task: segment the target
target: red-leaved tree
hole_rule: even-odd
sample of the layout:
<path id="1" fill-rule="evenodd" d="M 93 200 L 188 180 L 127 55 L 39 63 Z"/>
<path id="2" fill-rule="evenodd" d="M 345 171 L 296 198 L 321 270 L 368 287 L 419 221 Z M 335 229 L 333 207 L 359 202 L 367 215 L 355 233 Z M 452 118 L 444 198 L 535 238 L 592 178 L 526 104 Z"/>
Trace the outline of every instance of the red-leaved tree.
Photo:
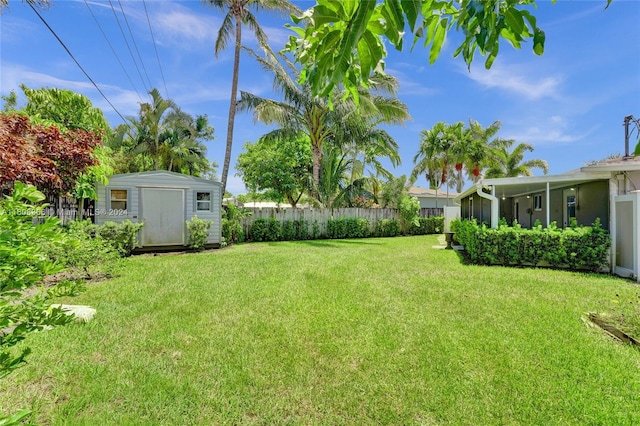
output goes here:
<path id="1" fill-rule="evenodd" d="M 0 190 L 4 191 L 11 188 L 15 181 L 32 184 L 42 190 L 63 195 L 73 188 L 79 175 L 90 166 L 98 164 L 92 150 L 101 143 L 100 135 L 82 130 L 72 130 L 62 134 L 56 126 L 32 125 L 28 117 L 16 115 L 0 115 Z"/>

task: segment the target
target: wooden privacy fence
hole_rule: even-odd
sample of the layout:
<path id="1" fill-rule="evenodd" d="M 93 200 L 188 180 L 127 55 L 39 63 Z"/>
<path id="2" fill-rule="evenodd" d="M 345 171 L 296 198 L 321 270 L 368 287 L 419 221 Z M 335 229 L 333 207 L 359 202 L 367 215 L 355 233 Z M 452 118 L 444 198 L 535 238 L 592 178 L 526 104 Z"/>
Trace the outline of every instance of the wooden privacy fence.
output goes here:
<path id="1" fill-rule="evenodd" d="M 275 219 L 280 222 L 291 220 L 302 220 L 306 221 L 310 232 L 312 226 L 316 225 L 320 235 L 325 235 L 327 231 L 327 223 L 330 219 L 351 218 L 367 219 L 369 222 L 373 230 L 379 220 L 390 219 L 400 220 L 400 214 L 398 209 L 384 208 L 338 208 L 334 209 L 320 208 L 246 208 L 253 213 L 248 217 L 241 220 L 245 235 L 247 235 L 252 224 L 259 219 Z M 443 208 L 421 208 L 419 214 L 421 216 L 427 217 L 443 215 Z"/>

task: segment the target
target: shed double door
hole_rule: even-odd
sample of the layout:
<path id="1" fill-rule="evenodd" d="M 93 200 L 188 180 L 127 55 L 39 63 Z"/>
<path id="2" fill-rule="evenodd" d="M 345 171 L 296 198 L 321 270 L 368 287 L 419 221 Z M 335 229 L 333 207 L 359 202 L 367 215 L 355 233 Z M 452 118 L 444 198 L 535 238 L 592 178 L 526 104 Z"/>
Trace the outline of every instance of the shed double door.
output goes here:
<path id="1" fill-rule="evenodd" d="M 142 246 L 184 245 L 185 239 L 185 190 L 181 189 L 151 188 L 141 188 L 141 213 L 144 225 L 142 229 Z"/>

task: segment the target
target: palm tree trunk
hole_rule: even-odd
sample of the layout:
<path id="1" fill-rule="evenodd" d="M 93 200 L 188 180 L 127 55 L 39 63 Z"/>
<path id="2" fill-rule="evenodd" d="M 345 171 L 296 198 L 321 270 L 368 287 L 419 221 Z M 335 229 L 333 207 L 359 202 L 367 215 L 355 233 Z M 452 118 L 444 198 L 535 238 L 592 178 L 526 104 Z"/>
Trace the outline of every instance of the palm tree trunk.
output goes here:
<path id="1" fill-rule="evenodd" d="M 312 197 L 319 201 L 318 189 L 320 182 L 320 175 L 319 177 L 320 169 L 321 149 L 318 143 L 312 140 L 312 148 L 313 164 L 312 168 L 313 174 L 313 180 Z"/>
<path id="2" fill-rule="evenodd" d="M 222 193 L 226 192 L 226 186 L 229 169 L 232 147 L 234 126 L 237 103 L 237 93 L 239 72 L 240 54 L 241 49 L 242 23 L 236 16 L 235 22 L 236 26 L 235 30 L 235 41 L 234 64 L 232 80 L 230 104 L 229 107 L 226 148 L 221 180 L 222 186 Z"/>

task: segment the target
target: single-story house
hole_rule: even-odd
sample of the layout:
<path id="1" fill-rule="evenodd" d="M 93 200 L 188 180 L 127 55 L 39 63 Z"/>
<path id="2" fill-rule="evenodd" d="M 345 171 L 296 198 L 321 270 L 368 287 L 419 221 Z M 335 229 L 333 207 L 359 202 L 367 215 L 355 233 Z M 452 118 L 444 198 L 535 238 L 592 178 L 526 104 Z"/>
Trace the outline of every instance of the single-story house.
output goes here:
<path id="1" fill-rule="evenodd" d="M 483 179 L 457 196 L 454 200 L 461 206 L 461 218 L 474 218 L 493 227 L 497 226 L 499 218 L 504 218 L 509 224 L 516 220 L 524 227 L 532 227 L 537 220 L 544 226 L 556 221 L 558 227 L 569 227 L 574 220 L 580 225 L 591 225 L 598 217 L 603 228 L 610 231 L 612 238 L 612 271 L 624 276 L 640 276 L 640 157 L 626 156 L 600 162 L 563 174 L 526 177 Z"/>
<path id="2" fill-rule="evenodd" d="M 107 185 L 97 184 L 98 199 L 95 206 L 95 223 L 99 225 L 108 221 L 121 222 L 128 220 L 137 223 L 145 223 L 139 233 L 139 246 L 143 249 L 158 249 L 185 246 L 188 241 L 186 222 L 196 216 L 201 219 L 214 221 L 206 245 L 213 248 L 221 244 L 221 183 L 168 171 L 149 171 L 145 172 L 115 175 L 110 178 Z"/>
<path id="3" fill-rule="evenodd" d="M 417 197 L 420 203 L 420 208 L 442 208 L 445 206 L 454 206 L 454 200 L 459 194 L 454 191 L 439 190 L 427 189 L 413 186 L 408 189 L 409 195 Z"/>

